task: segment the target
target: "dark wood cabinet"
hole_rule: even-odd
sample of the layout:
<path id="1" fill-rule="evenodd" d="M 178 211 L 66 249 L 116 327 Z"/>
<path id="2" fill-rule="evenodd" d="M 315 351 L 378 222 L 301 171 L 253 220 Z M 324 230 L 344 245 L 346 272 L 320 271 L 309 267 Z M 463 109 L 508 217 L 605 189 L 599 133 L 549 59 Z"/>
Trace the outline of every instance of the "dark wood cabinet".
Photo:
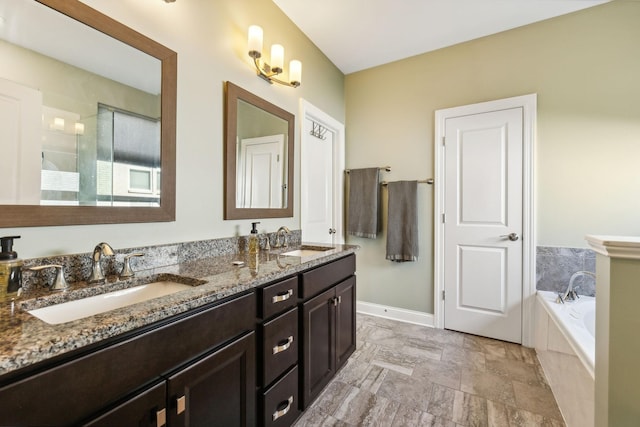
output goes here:
<path id="1" fill-rule="evenodd" d="M 123 422 L 115 425 L 129 425 L 128 420 L 143 419 L 150 413 L 161 412 L 167 404 L 145 403 L 150 396 L 146 394 L 150 387 L 163 381 L 167 374 L 182 368 L 239 336 L 255 330 L 255 318 L 256 302 L 254 293 L 250 293 L 200 309 L 181 317 L 128 334 L 102 348 L 39 367 L 38 371 L 0 386 L 0 425 L 78 425 L 84 423 L 91 425 L 114 425 L 114 421 L 122 417 Z M 244 379 L 255 385 L 255 366 L 248 374 L 253 373 L 253 377 Z M 252 349 L 255 354 L 255 339 L 251 333 Z M 100 420 L 108 416 L 109 423 Z M 46 390 L 47 398 L 43 398 L 43 390 Z"/>
<path id="2" fill-rule="evenodd" d="M 166 381 L 161 381 L 160 383 L 138 394 L 93 420 L 83 424 L 86 427 L 106 427 L 121 426 L 144 427 L 158 427 L 166 424 Z"/>
<path id="3" fill-rule="evenodd" d="M 304 368 L 303 377 L 302 403 L 304 409 L 309 405 L 332 378 L 336 370 L 335 347 L 335 308 L 334 304 L 335 290 L 333 288 L 313 298 L 303 304 L 302 311 L 303 356 L 302 363 Z"/>
<path id="4" fill-rule="evenodd" d="M 255 334 L 252 332 L 207 356 L 168 377 L 168 427 L 242 427 L 255 425 Z"/>
<path id="5" fill-rule="evenodd" d="M 302 367 L 302 409 L 307 408 L 345 363 L 356 347 L 355 327 L 356 279 L 353 274 L 355 269 L 354 256 L 350 256 L 307 273 L 303 273 L 302 286 L 310 282 L 314 289 L 328 289 L 302 303 L 301 316 L 302 355 L 300 363 Z M 337 284 L 331 280 L 341 280 Z M 328 278 L 324 283 L 322 277 Z M 335 264 L 335 268 L 330 268 Z"/>
<path id="6" fill-rule="evenodd" d="M 346 256 L 258 288 L 119 336 L 73 354 L 35 365 L 26 371 L 0 378 L 0 425 L 58 425 L 160 427 L 200 427 L 290 426 L 319 394 L 355 350 L 355 305 L 356 301 L 355 254 Z"/>
<path id="7" fill-rule="evenodd" d="M 258 407 L 259 424 L 264 427 L 284 427 L 289 426 L 297 419 L 301 412 L 299 408 L 299 378 L 298 369 L 299 345 L 298 275 L 258 289 L 258 301 L 260 323 L 257 328 L 259 345 L 258 369 L 259 387 L 258 392 L 260 399 Z"/>

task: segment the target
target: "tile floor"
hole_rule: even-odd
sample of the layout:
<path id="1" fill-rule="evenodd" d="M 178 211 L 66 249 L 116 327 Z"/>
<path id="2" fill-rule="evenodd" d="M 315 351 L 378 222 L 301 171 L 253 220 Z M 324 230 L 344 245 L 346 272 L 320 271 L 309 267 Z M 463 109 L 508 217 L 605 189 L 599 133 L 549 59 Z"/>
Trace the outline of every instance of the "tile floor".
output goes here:
<path id="1" fill-rule="evenodd" d="M 469 426 L 507 427 L 516 426 L 564 426 L 560 412 L 533 350 L 518 345 L 451 331 L 436 329 L 357 314 L 357 349 L 344 367 L 294 426 L 439 426 L 446 427 Z"/>

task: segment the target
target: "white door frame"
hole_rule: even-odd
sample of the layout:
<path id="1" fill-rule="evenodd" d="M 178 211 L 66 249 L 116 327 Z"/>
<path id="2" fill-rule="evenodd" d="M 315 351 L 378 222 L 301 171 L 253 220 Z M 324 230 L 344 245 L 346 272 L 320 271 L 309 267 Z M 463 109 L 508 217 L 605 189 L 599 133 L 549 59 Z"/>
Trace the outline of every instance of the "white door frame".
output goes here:
<path id="1" fill-rule="evenodd" d="M 442 220 L 444 209 L 444 189 L 442 185 L 445 176 L 444 163 L 445 150 L 442 143 L 445 133 L 445 123 L 448 118 L 504 109 L 523 108 L 523 230 L 522 234 L 523 244 L 523 266 L 522 334 L 522 344 L 531 348 L 534 344 L 534 323 L 536 284 L 535 275 L 535 203 L 534 180 L 534 147 L 535 143 L 537 98 L 536 93 L 521 96 L 440 110 L 435 111 L 435 161 L 434 218 L 434 327 L 444 328 L 444 302 L 442 295 L 444 288 L 444 224 Z"/>
<path id="2" fill-rule="evenodd" d="M 333 175 L 333 185 L 334 227 L 336 231 L 335 238 L 335 243 L 344 243 L 345 237 L 343 224 L 344 220 L 343 205 L 345 157 L 345 126 L 340 122 L 301 97 L 299 107 L 302 120 L 300 126 L 301 166 L 304 165 L 305 147 L 304 140 L 311 135 L 304 135 L 304 120 L 309 119 L 314 121 L 322 125 L 334 134 L 333 143 L 333 162 L 334 168 Z M 306 221 L 306 213 L 301 207 L 301 224 L 303 228 Z M 301 180 L 306 179 L 301 167 Z M 301 184 L 299 188 L 304 188 Z"/>

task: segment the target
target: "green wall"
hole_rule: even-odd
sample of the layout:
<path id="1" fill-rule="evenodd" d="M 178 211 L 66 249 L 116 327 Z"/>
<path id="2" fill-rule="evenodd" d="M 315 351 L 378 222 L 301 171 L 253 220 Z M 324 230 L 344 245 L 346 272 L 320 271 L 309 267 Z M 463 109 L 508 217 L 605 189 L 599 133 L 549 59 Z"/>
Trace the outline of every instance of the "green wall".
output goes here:
<path id="1" fill-rule="evenodd" d="M 347 168 L 390 165 L 393 172 L 384 175 L 384 180 L 421 179 L 433 177 L 434 112 L 439 109 L 532 93 L 538 94 L 538 118 L 535 165 L 537 245 L 586 247 L 585 234 L 640 235 L 640 168 L 637 163 L 640 158 L 640 50 L 640 2 L 615 1 L 603 5 L 349 75 L 346 79 Z M 385 261 L 385 235 L 375 240 L 349 238 L 348 242 L 363 245 L 358 255 L 359 300 L 425 312 L 433 313 L 433 190 L 422 185 L 419 190 L 421 256 L 419 262 L 398 264 Z"/>
<path id="2" fill-rule="evenodd" d="M 178 55 L 176 221 L 168 223 L 22 228 L 0 229 L 0 235 L 22 235 L 15 248 L 21 256 L 26 258 L 58 254 L 88 252 L 100 241 L 107 241 L 115 248 L 121 248 L 249 234 L 251 220 L 237 221 L 223 221 L 223 149 L 224 81 L 230 81 L 296 115 L 294 186 L 299 189 L 300 178 L 299 155 L 299 98 L 303 98 L 342 122 L 345 118 L 344 95 L 344 76 L 304 35 L 271 0 L 179 0 L 171 4 L 160 0 L 84 0 L 83 2 L 176 51 Z M 247 54 L 247 29 L 252 24 L 262 25 L 264 32 L 265 52 L 269 51 L 271 43 L 282 43 L 285 48 L 285 64 L 292 58 L 302 60 L 302 86 L 296 89 L 275 84 L 271 85 L 256 76 L 251 58 Z M 261 219 L 260 231 L 274 231 L 283 224 L 294 230 L 300 227 L 299 206 L 296 202 L 293 218 Z"/>

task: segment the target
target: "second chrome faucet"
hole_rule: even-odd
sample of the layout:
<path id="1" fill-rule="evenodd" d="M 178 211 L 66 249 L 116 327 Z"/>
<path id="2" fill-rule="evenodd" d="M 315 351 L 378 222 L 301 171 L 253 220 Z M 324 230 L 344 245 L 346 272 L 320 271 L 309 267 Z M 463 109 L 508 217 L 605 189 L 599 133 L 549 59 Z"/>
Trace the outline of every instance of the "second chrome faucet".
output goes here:
<path id="1" fill-rule="evenodd" d="M 101 260 L 102 256 L 113 256 L 114 254 L 112 247 L 108 243 L 102 242 L 94 247 L 92 258 L 92 268 L 90 276 L 88 280 L 91 283 L 100 282 L 104 280 L 105 278 L 101 265 Z"/>

